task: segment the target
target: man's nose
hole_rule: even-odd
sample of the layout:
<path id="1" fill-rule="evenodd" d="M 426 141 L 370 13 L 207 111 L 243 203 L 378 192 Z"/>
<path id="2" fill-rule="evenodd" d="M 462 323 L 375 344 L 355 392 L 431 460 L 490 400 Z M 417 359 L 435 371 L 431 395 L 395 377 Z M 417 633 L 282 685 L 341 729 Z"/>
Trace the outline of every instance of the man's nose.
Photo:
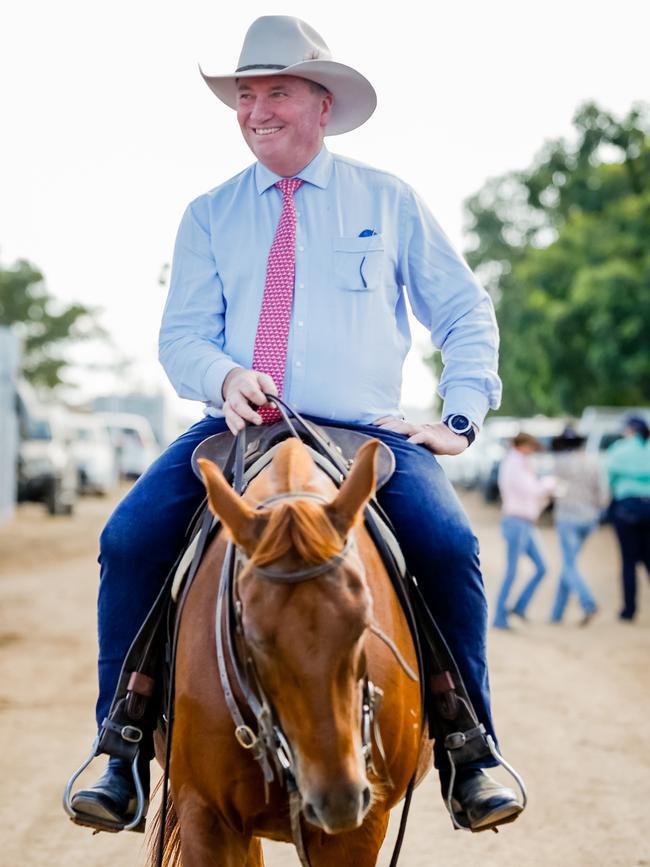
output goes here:
<path id="1" fill-rule="evenodd" d="M 257 97 L 255 101 L 249 116 L 249 120 L 252 122 L 262 122 L 269 119 L 273 113 L 270 103 L 264 97 Z"/>

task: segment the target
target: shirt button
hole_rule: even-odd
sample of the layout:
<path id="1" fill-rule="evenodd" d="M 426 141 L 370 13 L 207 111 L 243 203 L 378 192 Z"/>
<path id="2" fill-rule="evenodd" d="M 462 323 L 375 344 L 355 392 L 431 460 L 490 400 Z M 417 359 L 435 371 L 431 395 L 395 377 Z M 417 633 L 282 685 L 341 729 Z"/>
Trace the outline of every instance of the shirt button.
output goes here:
<path id="1" fill-rule="evenodd" d="M 296 211 L 296 216 L 299 217 L 301 216 L 301 212 L 300 211 Z"/>
<path id="2" fill-rule="evenodd" d="M 304 250 L 304 246 L 301 245 L 297 247 L 299 252 L 303 252 Z"/>
<path id="3" fill-rule="evenodd" d="M 299 322 L 298 320 L 298 325 L 299 327 L 303 327 L 304 323 L 301 319 Z"/>
<path id="4" fill-rule="evenodd" d="M 304 289 L 305 287 L 304 283 L 300 283 L 299 286 L 300 289 Z"/>
<path id="5" fill-rule="evenodd" d="M 301 367 L 302 365 L 301 361 L 296 361 L 296 367 Z"/>

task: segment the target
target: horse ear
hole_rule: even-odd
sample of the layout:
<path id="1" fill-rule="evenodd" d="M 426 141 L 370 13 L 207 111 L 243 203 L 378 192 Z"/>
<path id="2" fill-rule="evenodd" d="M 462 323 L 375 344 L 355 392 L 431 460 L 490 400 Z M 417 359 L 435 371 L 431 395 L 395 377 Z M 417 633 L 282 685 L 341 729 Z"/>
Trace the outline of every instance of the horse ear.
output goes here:
<path id="1" fill-rule="evenodd" d="M 380 445 L 379 440 L 373 439 L 363 444 L 357 453 L 350 473 L 343 483 L 336 497 L 327 507 L 328 516 L 341 535 L 346 535 L 352 526 L 356 523 L 369 499 L 374 495 L 376 484 L 376 452 Z"/>
<path id="2" fill-rule="evenodd" d="M 218 517 L 231 534 L 234 542 L 248 554 L 252 553 L 261 533 L 260 515 L 239 495 L 232 488 L 228 483 L 217 465 L 208 459 L 200 458 L 198 460 L 204 484 L 207 492 L 208 504 L 211 512 Z"/>

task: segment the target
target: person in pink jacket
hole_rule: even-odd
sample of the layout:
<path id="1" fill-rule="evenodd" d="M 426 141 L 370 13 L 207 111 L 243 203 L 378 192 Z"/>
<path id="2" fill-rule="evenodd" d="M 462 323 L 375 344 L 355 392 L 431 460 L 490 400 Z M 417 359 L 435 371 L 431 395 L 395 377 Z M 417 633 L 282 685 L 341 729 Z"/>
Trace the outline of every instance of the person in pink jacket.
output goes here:
<path id="1" fill-rule="evenodd" d="M 538 478 L 530 462 L 530 456 L 542 448 L 534 436 L 520 432 L 513 440 L 511 448 L 503 459 L 499 471 L 498 483 L 502 501 L 502 533 L 506 542 L 507 557 L 506 570 L 497 598 L 493 626 L 499 629 L 509 629 L 508 614 L 514 614 L 525 620 L 527 608 L 539 584 L 546 573 L 546 565 L 539 546 L 535 524 L 553 490 L 555 482 L 552 477 Z M 535 567 L 535 572 L 522 591 L 513 607 L 509 608 L 508 599 L 516 577 L 518 562 L 523 553 L 531 559 Z"/>

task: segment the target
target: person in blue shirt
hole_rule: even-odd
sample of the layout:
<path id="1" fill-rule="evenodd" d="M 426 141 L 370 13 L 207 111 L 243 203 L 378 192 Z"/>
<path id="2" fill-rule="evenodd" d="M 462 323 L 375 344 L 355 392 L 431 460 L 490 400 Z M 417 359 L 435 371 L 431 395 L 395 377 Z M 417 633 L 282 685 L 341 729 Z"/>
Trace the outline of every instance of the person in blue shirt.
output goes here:
<path id="1" fill-rule="evenodd" d="M 633 621 L 636 615 L 637 575 L 637 563 L 643 563 L 650 578 L 650 427 L 642 416 L 631 416 L 626 419 L 622 438 L 611 445 L 606 453 L 606 464 L 613 501 L 610 510 L 612 520 L 621 550 L 623 605 L 618 618 L 624 621 Z"/>
<path id="2" fill-rule="evenodd" d="M 471 444 L 489 409 L 499 406 L 500 382 L 497 373 L 498 335 L 493 305 L 416 192 L 395 176 L 329 152 L 323 138 L 359 127 L 373 112 L 377 98 L 371 84 L 353 68 L 334 62 L 324 41 L 307 23 L 285 16 L 264 16 L 250 26 L 235 74 L 204 77 L 215 94 L 235 111 L 244 138 L 257 162 L 191 203 L 182 218 L 175 247 L 170 289 L 160 332 L 160 359 L 179 396 L 205 403 L 205 417 L 175 441 L 143 475 L 111 517 L 101 536 L 99 608 L 99 674 L 98 725 L 107 714 L 125 655 L 182 544 L 185 529 L 205 493 L 190 467 L 191 452 L 208 435 L 262 423 L 258 410 L 277 389 L 275 381 L 252 362 L 269 252 L 282 210 L 282 196 L 274 184 L 282 178 L 302 179 L 294 198 L 296 213 L 295 282 L 282 397 L 314 421 L 361 431 L 383 440 L 395 454 L 397 471 L 377 496 L 395 527 L 409 568 L 415 575 L 456 659 L 477 716 L 493 737 L 485 648 L 487 612 L 476 537 L 434 454 L 459 454 Z M 400 416 L 401 369 L 410 344 L 406 296 L 418 320 L 426 325 L 445 362 L 439 390 L 444 402 L 440 423 L 413 426 Z M 523 808 L 512 790 L 496 783 L 483 770 L 492 760 L 460 768 L 452 796 L 473 831 L 513 820 Z M 119 759 L 111 759 L 106 774 L 92 787 L 77 794 L 73 805 L 84 813 L 124 818 L 133 792 L 129 769 Z M 449 764 L 441 743 L 437 745 L 436 760 L 444 790 L 449 782 Z"/>

